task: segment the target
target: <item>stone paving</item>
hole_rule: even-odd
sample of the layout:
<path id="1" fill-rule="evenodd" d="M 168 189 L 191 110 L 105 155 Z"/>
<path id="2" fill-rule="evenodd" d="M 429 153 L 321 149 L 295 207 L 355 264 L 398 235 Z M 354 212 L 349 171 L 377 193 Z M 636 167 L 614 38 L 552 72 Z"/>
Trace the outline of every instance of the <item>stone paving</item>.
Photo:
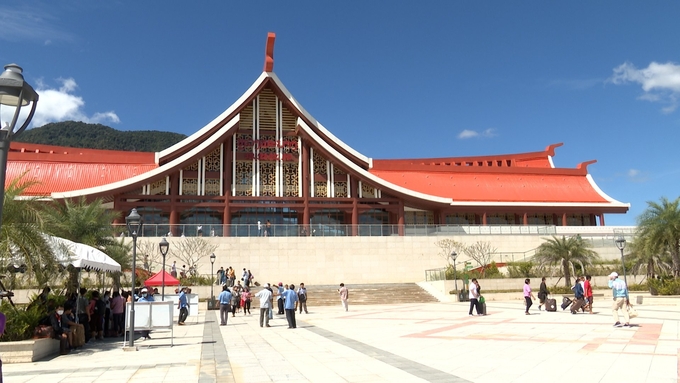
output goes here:
<path id="1" fill-rule="evenodd" d="M 641 317 L 633 319 L 631 328 L 613 328 L 609 300 L 594 303 L 597 314 L 570 314 L 568 310 L 549 313 L 532 308 L 532 315 L 525 316 L 521 301 L 487 302 L 487 316 L 469 316 L 467 303 L 439 303 L 350 306 L 350 312 L 343 312 L 340 306 L 310 307 L 310 314 L 297 314 L 297 329 L 288 329 L 284 316 L 275 316 L 270 328 L 259 328 L 259 310 L 254 309 L 251 316 L 238 315 L 225 326 L 218 326 L 218 311 L 207 311 L 189 319 L 186 326 L 174 326 L 175 346 L 170 348 L 170 332 L 154 332 L 151 339 L 136 341 L 140 351 L 122 351 L 122 342 L 102 341 L 89 344 L 81 350 L 45 361 L 23 364 L 7 364 L 3 366 L 5 382 L 145 382 L 455 382 L 489 383 L 494 382 L 680 382 L 680 306 L 636 306 Z"/>

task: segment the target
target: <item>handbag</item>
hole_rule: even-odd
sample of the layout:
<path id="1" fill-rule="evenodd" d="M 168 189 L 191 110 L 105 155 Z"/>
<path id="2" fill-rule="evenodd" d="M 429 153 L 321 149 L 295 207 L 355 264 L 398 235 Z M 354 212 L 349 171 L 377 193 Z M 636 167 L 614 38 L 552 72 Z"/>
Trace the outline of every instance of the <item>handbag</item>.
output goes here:
<path id="1" fill-rule="evenodd" d="M 627 308 L 629 318 L 634 318 L 638 317 L 638 312 L 634 309 L 633 305 L 628 305 Z"/>
<path id="2" fill-rule="evenodd" d="M 484 304 L 485 303 L 485 299 L 484 297 L 480 295 L 479 299 L 478 300 L 480 304 Z"/>

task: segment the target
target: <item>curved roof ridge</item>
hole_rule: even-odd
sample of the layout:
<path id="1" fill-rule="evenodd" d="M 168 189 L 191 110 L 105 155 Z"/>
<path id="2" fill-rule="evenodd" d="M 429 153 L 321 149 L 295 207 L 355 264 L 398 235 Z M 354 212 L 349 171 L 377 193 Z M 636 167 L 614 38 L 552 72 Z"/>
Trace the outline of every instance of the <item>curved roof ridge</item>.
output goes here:
<path id="1" fill-rule="evenodd" d="M 370 173 L 351 161 L 350 161 L 343 156 L 334 148 L 318 136 L 307 124 L 303 119 L 298 118 L 297 125 L 301 127 L 317 144 L 323 147 L 323 149 L 343 163 L 346 166 L 366 179 L 370 180 L 372 182 L 377 186 L 381 186 L 385 188 L 390 189 L 399 193 L 418 198 L 432 202 L 450 204 L 452 203 L 452 199 L 450 198 L 436 196 L 423 193 L 401 187 L 375 175 Z"/>
<path id="2" fill-rule="evenodd" d="M 215 126 L 228 117 L 238 108 L 270 77 L 270 73 L 262 72 L 258 78 L 248 89 L 242 96 L 229 106 L 226 110 L 193 134 L 183 140 L 164 150 L 156 153 L 156 163 L 160 163 L 164 158 L 185 147 L 191 145 L 197 141 L 203 136 L 210 132 Z"/>
<path id="3" fill-rule="evenodd" d="M 623 203 L 619 201 L 614 199 L 602 191 L 598 185 L 595 182 L 591 175 L 592 174 L 588 174 L 587 173 L 586 178 L 595 191 L 603 198 L 611 203 L 615 205 L 624 206 L 628 208 L 630 208 L 631 204 L 629 203 Z"/>
<path id="4" fill-rule="evenodd" d="M 328 130 L 317 120 L 295 99 L 275 73 L 272 72 L 268 74 L 276 85 L 285 96 L 291 104 L 328 138 L 353 155 L 362 161 L 363 161 L 371 167 L 372 159 L 360 153 L 339 139 Z"/>
<path id="5" fill-rule="evenodd" d="M 152 170 L 127 179 L 95 187 L 58 193 L 52 193 L 52 198 L 57 199 L 78 197 L 84 195 L 99 194 L 113 191 L 128 186 L 141 183 L 146 180 L 160 176 L 164 173 L 191 161 L 202 152 L 207 149 L 237 125 L 241 116 L 237 114 L 225 124 L 214 134 L 208 140 L 204 140 L 182 155 Z"/>

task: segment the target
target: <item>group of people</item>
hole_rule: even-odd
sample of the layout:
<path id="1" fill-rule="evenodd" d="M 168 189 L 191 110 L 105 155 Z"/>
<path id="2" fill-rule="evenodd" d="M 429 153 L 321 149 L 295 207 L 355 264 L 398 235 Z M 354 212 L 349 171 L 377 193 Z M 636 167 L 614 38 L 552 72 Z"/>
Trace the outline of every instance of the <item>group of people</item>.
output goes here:
<path id="1" fill-rule="evenodd" d="M 630 327 L 630 320 L 628 306 L 630 306 L 628 290 L 625 280 L 619 279 L 618 273 L 612 272 L 609 276 L 608 286 L 612 291 L 613 300 L 612 309 L 612 313 L 615 327 Z M 572 289 L 574 293 L 574 300 L 570 308 L 571 314 L 576 314 L 579 310 L 586 311 L 593 315 L 593 292 L 590 275 L 576 277 L 576 281 Z M 533 303 L 534 296 L 530 286 L 530 279 L 526 278 L 523 290 L 525 301 L 525 314 L 530 315 L 529 310 Z M 543 276 L 539 291 L 539 311 L 546 302 L 549 292 L 546 285 L 546 278 Z M 619 315 L 619 309 L 623 314 L 624 324 L 621 323 Z M 471 302 L 470 314 L 472 314 L 472 304 Z"/>
<path id="2" fill-rule="evenodd" d="M 295 312 L 299 309 L 300 315 L 303 311 L 308 314 L 307 301 L 307 290 L 304 283 L 300 283 L 296 290 L 295 284 L 285 285 L 281 282 L 272 287 L 272 284 L 268 283 L 255 295 L 251 294 L 249 286 L 241 286 L 240 281 L 237 281 L 237 285 L 230 288 L 227 284 L 223 285 L 222 290 L 218 297 L 220 312 L 220 325 L 223 326 L 227 325 L 229 313 L 231 313 L 233 318 L 238 309 L 242 306 L 244 315 L 250 315 L 250 309 L 252 298 L 254 297 L 259 299 L 260 316 L 260 327 L 271 327 L 268 320 L 273 319 L 274 297 L 277 301 L 277 315 L 285 315 L 287 320 L 289 329 L 297 328 L 295 316 Z"/>
<path id="3" fill-rule="evenodd" d="M 235 287 L 236 278 L 235 271 L 230 265 L 226 270 L 222 266 L 216 273 L 215 284 L 220 285 L 224 285 L 228 287 Z M 243 268 L 241 275 L 240 281 L 242 281 L 244 286 L 249 287 L 255 283 L 254 276 L 250 270 L 250 269 Z"/>

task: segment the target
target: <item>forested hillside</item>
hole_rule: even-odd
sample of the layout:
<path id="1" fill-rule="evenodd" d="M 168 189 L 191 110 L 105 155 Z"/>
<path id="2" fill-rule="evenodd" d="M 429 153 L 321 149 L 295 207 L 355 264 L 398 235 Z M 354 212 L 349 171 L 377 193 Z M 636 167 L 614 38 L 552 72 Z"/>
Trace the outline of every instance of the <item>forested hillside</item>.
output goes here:
<path id="1" fill-rule="evenodd" d="M 31 143 L 82 148 L 102 149 L 147 152 L 157 152 L 167 148 L 184 139 L 186 135 L 176 133 L 156 131 L 120 131 L 104 125 L 72 121 L 64 121 L 50 124 L 24 131 L 15 141 Z"/>

